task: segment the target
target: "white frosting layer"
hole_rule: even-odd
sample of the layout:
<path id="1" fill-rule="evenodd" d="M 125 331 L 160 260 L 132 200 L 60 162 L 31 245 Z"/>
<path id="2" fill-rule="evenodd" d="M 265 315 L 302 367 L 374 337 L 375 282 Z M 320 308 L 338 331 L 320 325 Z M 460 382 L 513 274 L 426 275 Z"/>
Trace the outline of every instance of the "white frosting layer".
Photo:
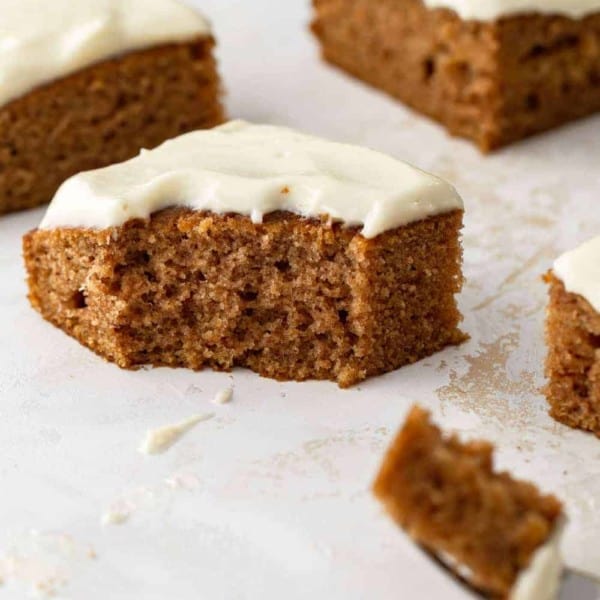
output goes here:
<path id="1" fill-rule="evenodd" d="M 565 523 L 563 519 L 557 526 L 549 540 L 535 552 L 527 569 L 521 572 L 512 590 L 510 600 L 557 600 L 563 568 L 563 563 L 560 548 Z"/>
<path id="2" fill-rule="evenodd" d="M 600 235 L 575 249 L 564 254 L 555 261 L 553 268 L 554 273 L 563 283 L 568 292 L 580 295 L 586 299 L 596 311 L 600 312 Z"/>
<path id="3" fill-rule="evenodd" d="M 80 174 L 66 181 L 56 194 L 40 227 L 46 229 L 61 227 L 107 228 L 120 225 L 132 218 L 145 218 L 162 209 L 172 206 L 181 206 L 218 213 L 234 213 L 250 216 L 255 223 L 261 222 L 264 215 L 277 210 L 289 211 L 306 217 L 327 216 L 348 226 L 363 226 L 362 235 L 371 238 L 387 230 L 437 214 L 463 208 L 462 200 L 452 186 L 439 179 L 383 154 L 364 148 L 330 142 L 288 129 L 235 121 L 209 131 L 193 132 L 167 142 L 153 151 L 144 151 L 132 160 L 103 169 Z"/>
<path id="4" fill-rule="evenodd" d="M 193 10 L 174 0 L 1 0 L 0 5 L 0 106 L 46 83 L 118 54 L 166 43 L 185 41 L 211 32 L 207 21 Z"/>
<path id="5" fill-rule="evenodd" d="M 430 8 L 447 8 L 453 10 L 464 20 L 493 21 L 508 16 L 517 14 L 530 13 L 555 14 L 577 19 L 596 12 L 600 11 L 600 0 L 424 0 L 425 5 Z"/>

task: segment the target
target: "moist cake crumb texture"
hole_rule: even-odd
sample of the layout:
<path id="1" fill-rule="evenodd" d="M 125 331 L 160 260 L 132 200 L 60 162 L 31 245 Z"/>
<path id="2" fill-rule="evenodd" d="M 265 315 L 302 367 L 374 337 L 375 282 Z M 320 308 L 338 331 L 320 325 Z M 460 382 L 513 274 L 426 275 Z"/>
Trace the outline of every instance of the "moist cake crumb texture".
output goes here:
<path id="1" fill-rule="evenodd" d="M 551 272 L 546 275 L 546 281 L 549 285 L 549 302 L 546 321 L 546 340 L 548 348 L 545 371 L 548 381 L 545 390 L 546 397 L 549 403 L 551 416 L 569 426 L 593 432 L 600 437 L 600 315 L 585 298 L 578 294 L 567 291 L 563 282 Z"/>
<path id="2" fill-rule="evenodd" d="M 237 366 L 248 367 L 263 375 L 282 380 L 334 379 L 343 387 L 416 361 L 465 338 L 458 328 L 461 317 L 454 299 L 462 284 L 460 234 L 463 213 L 456 211 L 416 222 L 368 240 L 356 231 L 285 213 L 273 213 L 261 224 L 253 224 L 247 217 L 197 212 L 175 207 L 156 214 L 149 221 L 133 220 L 121 227 L 106 230 L 74 229 L 39 230 L 26 235 L 24 249 L 29 276 L 30 301 L 43 316 L 90 348 L 126 369 L 148 364 L 229 370 Z"/>
<path id="3" fill-rule="evenodd" d="M 431 423 L 429 413 L 415 406 L 411 411 L 403 427 L 389 449 L 374 485 L 374 491 L 395 521 L 418 543 L 441 558 L 477 589 L 495 598 L 508 598 L 520 575 L 527 569 L 538 550 L 551 539 L 562 519 L 562 506 L 554 496 L 543 495 L 531 484 L 513 479 L 508 473 L 493 471 L 493 445 L 479 441 L 461 443 L 456 436 L 445 437 L 437 426 Z"/>
<path id="4" fill-rule="evenodd" d="M 463 20 L 455 11 L 444 8 L 429 8 L 420 0 L 313 0 L 315 11 L 313 30 L 321 43 L 324 58 L 354 76 L 392 95 L 418 111 L 440 122 L 453 134 L 471 139 L 485 152 L 600 110 L 600 6 L 589 5 L 589 14 L 578 20 L 563 15 L 534 12 L 505 15 L 499 20 Z M 482 8 L 490 7 L 490 2 L 460 4 L 466 10 L 471 6 L 476 16 Z M 452 7 L 454 2 L 439 2 Z"/>
<path id="5" fill-rule="evenodd" d="M 331 379 L 345 387 L 412 362 L 465 339 L 458 327 L 461 317 L 454 298 L 462 287 L 460 230 L 462 226 L 462 202 L 451 186 L 379 153 L 346 147 L 322 141 L 315 152 L 313 139 L 276 128 L 236 124 L 233 129 L 192 134 L 200 151 L 190 166 L 173 170 L 171 153 L 177 150 L 178 142 L 139 157 L 148 181 L 139 181 L 135 161 L 75 178 L 64 185 L 47 212 L 53 226 L 31 232 L 23 240 L 32 304 L 44 317 L 104 357 L 127 369 L 146 364 L 229 370 L 240 365 L 266 376 L 282 380 Z M 276 146 L 275 155 L 286 155 L 283 167 L 270 165 L 270 139 L 286 140 L 288 135 L 300 136 L 300 143 L 287 154 Z M 185 202 L 183 189 L 200 202 L 208 198 L 217 212 L 174 205 L 154 213 L 152 209 Z M 357 152 L 365 169 L 349 178 L 344 175 L 344 162 Z M 90 206 L 88 227 L 69 226 L 69 207 L 74 207 L 73 223 L 79 222 L 78 206 Z M 265 160 L 260 160 L 255 137 L 244 137 L 249 128 L 264 136 Z M 101 229 L 90 226 L 108 215 L 117 225 Z M 128 210 L 142 211 L 148 218 L 127 218 Z M 362 235 L 369 222 L 378 224 L 369 237 Z M 304 213 L 264 209 L 290 206 Z M 339 221 L 320 213 L 328 205 Z M 104 202 L 109 213 L 93 211 Z M 241 206 L 247 214 L 230 211 Z M 186 149 L 188 137 L 179 138 Z M 223 137 L 233 136 L 223 147 Z"/>

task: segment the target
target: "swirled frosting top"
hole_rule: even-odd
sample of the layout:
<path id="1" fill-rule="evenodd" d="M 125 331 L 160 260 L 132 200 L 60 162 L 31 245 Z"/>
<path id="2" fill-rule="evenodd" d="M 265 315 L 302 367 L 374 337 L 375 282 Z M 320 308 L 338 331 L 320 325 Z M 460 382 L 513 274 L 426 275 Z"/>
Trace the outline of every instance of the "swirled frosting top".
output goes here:
<path id="1" fill-rule="evenodd" d="M 49 207 L 40 228 L 74 227 L 107 228 L 121 225 L 132 218 L 145 218 L 162 209 L 173 206 L 182 206 L 197 210 L 247 215 L 256 223 L 261 222 L 264 215 L 276 211 L 288 211 L 302 216 L 319 218 L 324 215 L 348 226 L 362 226 L 362 235 L 371 239 L 385 231 L 431 216 L 463 208 L 462 200 L 452 186 L 442 180 L 384 154 L 361 147 L 332 142 L 280 127 L 235 121 L 214 129 L 189 133 L 169 141 L 126 162 L 73 176 L 62 185 Z"/>

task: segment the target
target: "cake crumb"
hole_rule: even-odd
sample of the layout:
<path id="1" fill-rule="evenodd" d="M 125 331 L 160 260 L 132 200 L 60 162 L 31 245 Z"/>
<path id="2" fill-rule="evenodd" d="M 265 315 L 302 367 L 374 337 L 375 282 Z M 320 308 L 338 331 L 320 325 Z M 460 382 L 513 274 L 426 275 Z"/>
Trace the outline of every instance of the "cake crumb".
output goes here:
<path id="1" fill-rule="evenodd" d="M 216 394 L 213 400 L 213 404 L 222 405 L 227 404 L 231 402 L 233 394 L 233 387 L 229 387 L 221 390 Z"/>
<path id="2" fill-rule="evenodd" d="M 131 515 L 130 510 L 126 509 L 118 510 L 120 509 L 111 509 L 104 514 L 101 521 L 103 526 L 114 525 L 120 525 L 126 523 L 130 519 Z"/>
<path id="3" fill-rule="evenodd" d="M 170 449 L 180 438 L 201 422 L 209 420 L 215 417 L 213 413 L 195 415 L 186 421 L 173 425 L 169 425 L 156 429 L 147 431 L 145 439 L 139 447 L 139 452 L 143 454 L 154 455 L 163 453 Z"/>

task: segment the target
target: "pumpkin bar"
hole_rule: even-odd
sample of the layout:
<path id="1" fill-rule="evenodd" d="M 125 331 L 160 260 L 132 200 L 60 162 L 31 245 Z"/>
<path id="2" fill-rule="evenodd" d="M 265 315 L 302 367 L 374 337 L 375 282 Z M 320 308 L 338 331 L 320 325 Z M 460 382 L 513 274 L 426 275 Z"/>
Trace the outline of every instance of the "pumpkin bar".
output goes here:
<path id="1" fill-rule="evenodd" d="M 555 261 L 553 268 L 545 277 L 549 287 L 549 301 L 546 324 L 546 341 L 548 348 L 546 363 L 546 374 L 548 381 L 545 391 L 552 417 L 569 426 L 590 431 L 600 437 L 600 235 L 575 249 L 564 254 Z"/>
<path id="2" fill-rule="evenodd" d="M 417 111 L 442 123 L 451 134 L 471 139 L 485 152 L 600 110 L 600 3 L 583 0 L 417 0 L 313 0 L 315 15 L 312 28 L 321 43 L 323 58 L 354 76 L 392 95 Z"/>
<path id="3" fill-rule="evenodd" d="M 223 121 L 219 80 L 213 55 L 214 41 L 207 21 L 198 13 L 173 0 L 8 0 L 0 5 L 0 214 L 32 207 L 49 202 L 61 183 L 80 171 L 98 168 L 133 157 L 143 148 L 151 148 L 176 135 L 199 128 L 211 127 Z"/>
<path id="4" fill-rule="evenodd" d="M 48 320 L 105 358 L 127 369 L 149 365 L 227 370 L 240 366 L 279 380 L 327 379 L 345 387 L 416 361 L 464 339 L 458 327 L 461 317 L 454 298 L 462 287 L 460 234 L 463 214 L 463 202 L 451 185 L 390 157 L 368 149 L 329 142 L 280 127 L 233 122 L 218 128 L 186 134 L 127 162 L 76 176 L 64 183 L 51 204 L 40 228 L 25 236 L 24 249 L 32 305 Z"/>

